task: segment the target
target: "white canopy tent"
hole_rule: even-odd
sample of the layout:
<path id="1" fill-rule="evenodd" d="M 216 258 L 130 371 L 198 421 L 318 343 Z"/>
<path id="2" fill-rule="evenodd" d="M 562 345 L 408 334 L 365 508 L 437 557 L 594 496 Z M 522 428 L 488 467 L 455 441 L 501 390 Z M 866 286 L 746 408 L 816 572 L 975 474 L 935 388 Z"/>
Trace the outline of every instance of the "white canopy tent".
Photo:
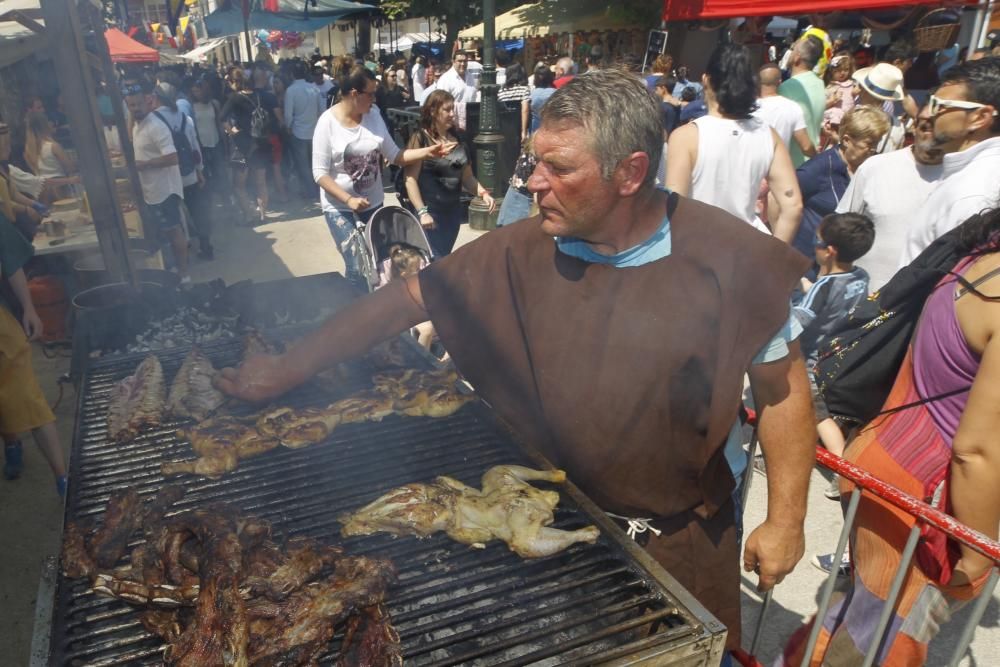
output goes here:
<path id="1" fill-rule="evenodd" d="M 205 62 L 208 56 L 216 49 L 226 44 L 229 38 L 227 37 L 220 37 L 209 39 L 201 42 L 197 47 L 181 55 L 183 59 L 199 62 Z"/>
<path id="2" fill-rule="evenodd" d="M 45 46 L 47 40 L 45 36 L 18 22 L 18 19 L 44 26 L 44 22 L 41 18 L 40 4 L 38 0 L 2 0 L 0 4 L 0 49 L 0 67 L 4 67 L 24 58 Z"/>
<path id="3" fill-rule="evenodd" d="M 382 50 L 391 53 L 398 51 L 404 52 L 411 50 L 414 44 L 426 42 L 443 42 L 446 36 L 438 32 L 411 32 L 400 36 L 396 39 L 381 43 L 375 44 L 373 48 Z"/>

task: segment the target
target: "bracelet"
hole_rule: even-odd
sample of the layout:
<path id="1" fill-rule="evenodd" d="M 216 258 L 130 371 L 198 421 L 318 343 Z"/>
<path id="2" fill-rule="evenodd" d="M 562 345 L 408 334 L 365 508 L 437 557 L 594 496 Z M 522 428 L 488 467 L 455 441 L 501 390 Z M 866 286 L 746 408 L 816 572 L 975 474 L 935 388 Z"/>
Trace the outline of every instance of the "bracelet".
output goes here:
<path id="1" fill-rule="evenodd" d="M 429 214 L 429 208 L 425 206 L 419 209 L 418 209 L 417 213 L 418 217 L 423 215 L 425 214 Z"/>

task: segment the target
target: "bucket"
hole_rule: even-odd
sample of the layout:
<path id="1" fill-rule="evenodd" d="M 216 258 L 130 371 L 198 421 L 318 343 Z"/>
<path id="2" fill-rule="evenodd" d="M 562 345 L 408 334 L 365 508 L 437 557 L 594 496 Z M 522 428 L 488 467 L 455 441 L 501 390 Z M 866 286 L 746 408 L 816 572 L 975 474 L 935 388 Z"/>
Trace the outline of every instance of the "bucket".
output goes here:
<path id="1" fill-rule="evenodd" d="M 66 293 L 61 281 L 54 276 L 40 276 L 31 279 L 28 283 L 29 292 L 37 314 L 41 320 L 43 327 L 42 340 L 48 342 L 67 339 L 67 332 L 66 328 L 69 311 L 69 304 Z"/>
<path id="2" fill-rule="evenodd" d="M 146 330 L 152 320 L 162 318 L 173 312 L 177 305 L 177 291 L 157 284 L 145 282 L 140 284 L 138 290 L 134 290 L 127 283 L 113 283 L 94 287 L 78 293 L 72 300 L 74 311 L 78 322 L 77 333 L 81 333 L 87 337 L 85 348 L 88 352 L 99 349 L 121 349 L 134 341 L 135 337 Z"/>
<path id="3" fill-rule="evenodd" d="M 112 279 L 105 266 L 103 257 L 100 253 L 86 254 L 76 261 L 73 266 L 79 288 L 84 290 L 101 285 L 108 284 Z M 150 256 L 148 251 L 137 248 L 131 248 L 128 253 L 135 269 L 143 269 L 147 267 Z"/>

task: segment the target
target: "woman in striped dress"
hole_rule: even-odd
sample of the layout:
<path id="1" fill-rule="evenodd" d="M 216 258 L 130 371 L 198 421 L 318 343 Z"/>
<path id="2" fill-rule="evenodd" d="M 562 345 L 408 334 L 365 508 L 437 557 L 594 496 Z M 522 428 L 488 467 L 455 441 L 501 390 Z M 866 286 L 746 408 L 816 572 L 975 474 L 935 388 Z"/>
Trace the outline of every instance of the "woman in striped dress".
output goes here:
<path id="1" fill-rule="evenodd" d="M 996 540 L 1000 523 L 1000 426 L 1000 251 L 1000 209 L 965 222 L 961 238 L 967 254 L 941 282 L 926 302 L 908 352 L 882 412 L 849 446 L 845 457 L 878 478 L 953 515 L 958 521 Z M 827 611 L 816 649 L 809 664 L 835 667 L 860 665 L 873 642 L 881 640 L 874 633 L 915 518 L 872 494 L 863 494 L 850 547 L 855 570 L 849 591 Z M 924 528 L 875 663 L 887 667 L 913 667 L 926 663 L 928 643 L 958 607 L 974 598 L 981 590 L 993 562 L 969 548 L 947 539 L 939 530 Z M 799 666 L 811 626 L 805 626 L 792 639 L 777 664 Z M 845 499 L 855 486 L 843 480 L 840 488 Z"/>

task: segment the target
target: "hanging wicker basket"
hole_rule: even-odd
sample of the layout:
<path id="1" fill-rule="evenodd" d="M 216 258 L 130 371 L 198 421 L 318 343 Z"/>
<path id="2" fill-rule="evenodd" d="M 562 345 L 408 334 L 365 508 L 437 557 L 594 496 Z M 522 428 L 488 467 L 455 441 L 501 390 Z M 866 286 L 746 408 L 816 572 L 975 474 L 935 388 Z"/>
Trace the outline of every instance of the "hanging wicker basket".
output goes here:
<path id="1" fill-rule="evenodd" d="M 951 8 L 938 8 L 929 12 L 922 17 L 913 31 L 915 43 L 920 52 L 927 52 L 945 49 L 953 45 L 958 35 L 960 28 L 959 18 Z"/>

